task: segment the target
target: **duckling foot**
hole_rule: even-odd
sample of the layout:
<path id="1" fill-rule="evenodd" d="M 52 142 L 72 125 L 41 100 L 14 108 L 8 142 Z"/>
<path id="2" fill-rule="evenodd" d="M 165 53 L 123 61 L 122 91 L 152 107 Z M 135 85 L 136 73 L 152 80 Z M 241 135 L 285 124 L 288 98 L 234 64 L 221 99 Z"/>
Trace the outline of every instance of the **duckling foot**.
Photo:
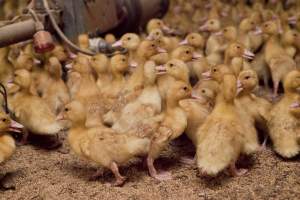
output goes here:
<path id="1" fill-rule="evenodd" d="M 178 160 L 183 164 L 190 165 L 194 165 L 196 163 L 194 158 L 188 157 L 182 156 L 184 157 L 182 157 Z"/>
<path id="2" fill-rule="evenodd" d="M 172 175 L 171 173 L 166 171 L 162 171 L 162 172 L 154 174 L 155 175 L 151 175 L 152 177 L 160 181 L 172 180 Z"/>
<path id="3" fill-rule="evenodd" d="M 268 148 L 266 146 L 268 138 L 267 135 L 264 139 L 264 140 L 260 148 L 260 151 L 264 151 Z"/>
<path id="4" fill-rule="evenodd" d="M 102 169 L 98 169 L 89 179 L 89 181 L 96 181 L 98 178 L 103 176 L 103 170 Z"/>
<path id="5" fill-rule="evenodd" d="M 248 171 L 247 169 L 237 169 L 235 163 L 232 163 L 229 168 L 229 171 L 232 176 L 241 176 L 245 175 Z"/>
<path id="6" fill-rule="evenodd" d="M 126 181 L 126 177 L 124 177 L 120 174 L 118 166 L 115 162 L 111 162 L 113 163 L 111 164 L 110 168 L 114 175 L 116 179 L 116 181 L 111 185 L 114 186 L 119 186 L 119 187 L 124 185 L 125 181 Z"/>

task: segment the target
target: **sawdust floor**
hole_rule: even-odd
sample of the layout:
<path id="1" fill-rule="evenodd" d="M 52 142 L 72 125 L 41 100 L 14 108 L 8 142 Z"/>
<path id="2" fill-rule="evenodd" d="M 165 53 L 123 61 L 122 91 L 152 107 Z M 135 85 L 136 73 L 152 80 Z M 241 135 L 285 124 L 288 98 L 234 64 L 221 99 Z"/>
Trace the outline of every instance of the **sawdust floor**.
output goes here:
<path id="1" fill-rule="evenodd" d="M 79 199 L 77 200 L 94 199 L 109 199 L 116 200 L 126 199 L 130 200 L 175 199 L 223 199 L 241 199 L 245 200 L 256 199 L 273 199 L 275 200 L 300 199 L 300 161 L 299 157 L 291 161 L 285 161 L 272 152 L 269 145 L 268 150 L 253 156 L 245 167 L 249 168 L 249 172 L 244 177 L 230 177 L 223 175 L 211 180 L 203 179 L 198 177 L 198 173 L 196 168 L 192 166 L 187 166 L 178 162 L 179 156 L 190 154 L 193 150 L 190 148 L 191 144 L 185 139 L 181 139 L 181 144 L 176 146 L 170 146 L 169 150 L 157 161 L 157 166 L 161 169 L 172 171 L 173 180 L 162 182 L 157 181 L 149 177 L 147 171 L 139 161 L 127 166 L 121 168 L 121 173 L 129 178 L 124 187 L 112 187 L 108 184 L 113 181 L 113 175 L 109 172 L 105 173 L 104 177 L 100 178 L 96 181 L 89 181 L 89 177 L 95 172 L 97 168 L 77 158 L 72 154 L 66 152 L 70 149 L 64 142 L 64 146 L 59 150 L 48 151 L 32 145 L 23 146 L 18 148 L 13 158 L 0 167 L 0 173 L 10 172 L 4 180 L 5 187 L 12 186 L 16 188 L 13 190 L 0 191 L 0 199 L 4 200 L 25 199 L 23 200 L 38 200 L 42 199 L 49 200 Z"/>

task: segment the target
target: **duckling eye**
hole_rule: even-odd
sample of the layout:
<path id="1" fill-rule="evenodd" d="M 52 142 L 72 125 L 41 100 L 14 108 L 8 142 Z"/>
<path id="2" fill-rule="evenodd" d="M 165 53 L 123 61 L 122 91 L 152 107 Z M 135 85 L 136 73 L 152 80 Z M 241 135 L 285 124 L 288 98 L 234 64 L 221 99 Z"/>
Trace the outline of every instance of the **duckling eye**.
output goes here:
<path id="1" fill-rule="evenodd" d="M 213 69 L 213 72 L 217 72 L 217 69 Z"/>
<path id="2" fill-rule="evenodd" d="M 174 65 L 172 62 L 170 65 L 171 68 L 175 66 Z"/>
<path id="3" fill-rule="evenodd" d="M 123 62 L 125 62 L 127 60 L 123 58 L 122 61 Z"/>
<path id="4" fill-rule="evenodd" d="M 191 37 L 191 39 L 194 39 L 194 37 Z"/>
<path id="5" fill-rule="evenodd" d="M 154 34 L 159 35 L 159 33 L 157 32 Z"/>
<path id="6" fill-rule="evenodd" d="M 245 79 L 248 79 L 246 80 L 250 79 L 250 76 L 246 76 Z"/>
<path id="7" fill-rule="evenodd" d="M 130 38 L 129 36 L 127 39 L 128 41 L 132 39 Z"/>
<path id="8" fill-rule="evenodd" d="M 268 24 L 263 25 L 266 27 L 268 27 Z"/>
<path id="9" fill-rule="evenodd" d="M 200 92 L 205 93 L 205 90 L 204 89 Z"/>
<path id="10" fill-rule="evenodd" d="M 295 33 L 292 35 L 295 37 L 297 37 L 297 34 Z"/>
<path id="11" fill-rule="evenodd" d="M 186 91 L 189 89 L 186 87 L 182 88 Z"/>
<path id="12" fill-rule="evenodd" d="M 210 23 L 211 25 L 215 23 L 213 22 L 212 20 Z"/>
<path id="13" fill-rule="evenodd" d="M 190 52 L 191 51 L 186 51 L 186 54 L 189 54 Z"/>
<path id="14" fill-rule="evenodd" d="M 224 32 L 227 32 L 227 29 L 224 29 Z"/>
<path id="15" fill-rule="evenodd" d="M 64 111 L 67 112 L 70 110 L 67 108 L 65 108 Z"/>
<path id="16" fill-rule="evenodd" d="M 3 120 L 2 118 L 2 122 L 6 122 L 8 120 L 4 118 Z"/>
<path id="17" fill-rule="evenodd" d="M 240 46 L 237 46 L 238 49 L 240 49 Z"/>
<path id="18" fill-rule="evenodd" d="M 153 44 L 150 46 L 155 47 L 155 45 Z"/>

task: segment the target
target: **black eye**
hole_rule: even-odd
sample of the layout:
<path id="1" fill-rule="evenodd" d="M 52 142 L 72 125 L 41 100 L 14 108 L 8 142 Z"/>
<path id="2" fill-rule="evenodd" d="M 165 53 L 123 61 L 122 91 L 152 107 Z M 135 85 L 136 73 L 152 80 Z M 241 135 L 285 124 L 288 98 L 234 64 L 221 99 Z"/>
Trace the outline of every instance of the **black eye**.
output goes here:
<path id="1" fill-rule="evenodd" d="M 157 33 L 156 31 L 156 35 L 159 35 L 158 31 Z"/>
<path id="2" fill-rule="evenodd" d="M 217 72 L 217 69 L 213 69 L 213 72 Z"/>
<path id="3" fill-rule="evenodd" d="M 224 32 L 227 32 L 227 29 L 224 29 Z"/>
<path id="4" fill-rule="evenodd" d="M 4 118 L 3 120 L 2 118 L 2 122 L 6 122 L 8 120 Z"/>
<path id="5" fill-rule="evenodd" d="M 200 92 L 205 93 L 205 90 L 204 89 Z"/>
<path id="6" fill-rule="evenodd" d="M 191 39 L 194 39 L 194 37 L 191 37 Z"/>
<path id="7" fill-rule="evenodd" d="M 129 38 L 128 36 L 127 40 L 131 40 L 130 36 Z"/>
<path id="8" fill-rule="evenodd" d="M 186 87 L 183 88 L 185 91 L 189 89 Z"/>
<path id="9" fill-rule="evenodd" d="M 170 66 L 171 68 L 175 65 L 171 63 Z"/>
<path id="10" fill-rule="evenodd" d="M 240 46 L 237 46 L 238 49 L 240 49 Z"/>
<path id="11" fill-rule="evenodd" d="M 64 111 L 67 112 L 70 110 L 67 108 L 65 108 Z"/>
<path id="12" fill-rule="evenodd" d="M 191 51 L 186 51 L 186 54 L 189 54 L 190 52 Z"/>
<path id="13" fill-rule="evenodd" d="M 155 47 L 155 45 L 153 44 L 150 46 Z"/>
<path id="14" fill-rule="evenodd" d="M 297 34 L 295 33 L 292 35 L 295 37 L 297 37 Z"/>
<path id="15" fill-rule="evenodd" d="M 266 27 L 268 27 L 268 24 L 263 25 Z"/>
<path id="16" fill-rule="evenodd" d="M 210 24 L 214 24 L 213 20 L 212 22 L 211 20 Z"/>
<path id="17" fill-rule="evenodd" d="M 123 58 L 122 61 L 123 62 L 125 62 L 127 60 Z"/>
<path id="18" fill-rule="evenodd" d="M 246 76 L 245 79 L 250 79 L 250 76 Z"/>

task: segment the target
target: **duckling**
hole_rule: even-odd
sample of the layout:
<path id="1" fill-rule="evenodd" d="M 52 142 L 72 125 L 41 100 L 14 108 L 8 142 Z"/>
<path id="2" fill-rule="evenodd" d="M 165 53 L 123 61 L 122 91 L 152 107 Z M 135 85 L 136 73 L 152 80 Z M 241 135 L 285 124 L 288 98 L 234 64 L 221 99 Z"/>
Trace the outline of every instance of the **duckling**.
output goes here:
<path id="1" fill-rule="evenodd" d="M 156 84 L 156 64 L 152 61 L 147 61 L 144 66 L 144 88 L 142 92 L 136 100 L 129 103 L 125 106 L 121 113 L 120 117 L 112 127 L 116 132 L 123 134 L 127 134 L 138 131 L 135 129 L 139 129 L 147 123 L 146 121 L 150 121 L 150 125 L 153 119 L 160 118 L 155 116 L 160 114 L 162 110 L 162 106 L 161 97 L 158 88 Z M 156 130 L 153 127 L 152 130 Z M 134 134 L 140 134 L 139 132 Z M 158 125 L 157 123 L 154 124 Z"/>
<path id="2" fill-rule="evenodd" d="M 17 60 L 13 61 L 14 69 L 16 70 L 21 69 L 25 69 L 29 71 L 31 71 L 33 69 L 34 63 L 34 57 L 33 59 L 32 55 L 26 53 L 22 51 L 21 51 L 19 55 L 16 59 Z"/>
<path id="3" fill-rule="evenodd" d="M 118 166 L 127 163 L 128 161 L 136 156 L 142 156 L 147 154 L 150 143 L 150 139 L 146 137 L 143 138 L 132 135 L 118 134 L 113 130 L 102 125 L 96 126 L 92 128 L 87 128 L 86 123 L 86 110 L 83 105 L 83 104 L 77 101 L 73 101 L 66 106 L 63 113 L 60 115 L 62 119 L 70 121 L 72 125 L 70 130 L 68 132 L 68 141 L 75 154 L 84 159 L 95 163 L 100 166 L 111 170 L 114 175 L 116 180 L 113 186 L 122 186 L 125 182 L 126 178 L 120 174 Z M 93 177 L 99 176 L 99 172 L 97 172 Z"/>
<path id="4" fill-rule="evenodd" d="M 109 88 L 109 85 L 111 81 L 111 76 L 109 66 L 109 60 L 107 56 L 103 54 L 98 54 L 94 56 L 93 56 L 91 60 L 90 59 L 90 64 L 94 71 L 95 71 L 97 75 L 97 79 L 96 83 L 99 88 L 100 92 L 102 93 Z"/>
<path id="5" fill-rule="evenodd" d="M 300 149 L 299 142 L 299 118 L 293 114 L 296 109 L 298 109 L 299 95 L 298 90 L 300 86 L 300 72 L 297 70 L 293 70 L 287 74 L 284 80 L 283 84 L 285 93 L 282 99 L 272 107 L 268 117 L 268 125 L 270 132 L 269 132 L 273 145 L 274 149 L 277 153 L 283 157 L 287 158 L 291 158 L 295 156 L 299 153 Z"/>
<path id="6" fill-rule="evenodd" d="M 292 58 L 294 58 L 297 52 L 297 43 L 300 37 L 299 33 L 297 31 L 293 30 L 287 30 L 289 31 L 285 31 L 282 37 L 282 43 L 287 54 Z"/>
<path id="7" fill-rule="evenodd" d="M 251 92 L 257 87 L 258 83 L 258 78 L 256 73 L 252 70 L 244 70 L 239 74 L 238 79 L 238 94 L 235 100 L 235 104 L 242 113 L 247 118 L 250 123 L 249 131 L 254 126 L 258 126 L 262 131 L 267 132 L 267 118 L 272 106 L 272 104 L 266 100 L 262 98 L 258 97 Z M 265 148 L 267 140 L 267 135 L 265 134 L 263 143 L 261 148 Z M 254 144 L 256 144 L 257 140 L 256 136 L 253 136 Z M 253 131 L 254 134 L 257 131 Z M 244 120 L 246 123 L 247 119 Z"/>
<path id="8" fill-rule="evenodd" d="M 3 47 L 5 48 L 0 48 L 0 82 L 2 83 L 6 83 L 10 80 L 12 79 L 13 73 L 13 67 L 11 63 L 9 62 L 8 58 L 9 48 L 7 47 Z"/>
<path id="9" fill-rule="evenodd" d="M 11 157 L 15 151 L 16 148 L 15 141 L 11 135 L 7 133 L 12 132 L 20 132 L 20 131 L 23 127 L 22 125 L 14 121 L 6 114 L 2 111 L 0 111 L 0 164 L 2 163 Z"/>
<path id="10" fill-rule="evenodd" d="M 19 87 L 19 91 L 11 96 L 9 100 L 9 106 L 18 121 L 24 126 L 26 130 L 30 131 L 30 133 L 40 135 L 55 135 L 65 128 L 65 124 L 61 123 L 56 120 L 56 116 L 51 110 L 46 101 L 41 98 L 37 96 L 32 95 L 29 90 L 31 83 L 31 74 L 26 70 L 23 69 L 15 71 L 14 83 Z M 23 139 L 26 140 L 26 137 Z"/>
<path id="11" fill-rule="evenodd" d="M 66 85 L 62 79 L 62 67 L 60 62 L 58 58 L 56 57 L 51 57 L 45 67 L 45 69 L 49 74 L 49 83 L 45 89 L 43 93 L 42 97 L 48 104 L 53 113 L 58 114 L 61 112 L 64 106 L 65 105 L 70 102 L 70 97 L 68 89 Z"/>
<path id="12" fill-rule="evenodd" d="M 284 78 L 286 74 L 290 71 L 294 69 L 296 69 L 296 64 L 294 60 L 288 55 L 282 47 L 278 38 L 278 26 L 275 22 L 271 21 L 270 21 L 263 23 L 263 27 L 262 29 L 264 33 L 269 35 L 269 39 L 265 45 L 264 55 L 265 53 L 265 60 L 268 65 L 270 69 L 273 82 L 273 98 L 277 97 L 278 90 L 279 84 Z"/>
<path id="13" fill-rule="evenodd" d="M 217 81 L 221 84 L 220 92 L 217 97 L 215 106 L 211 114 L 207 118 L 201 127 L 197 130 L 197 149 L 196 153 L 197 159 L 197 165 L 201 174 L 205 175 L 214 176 L 229 167 L 230 171 L 233 175 L 243 175 L 247 170 L 237 170 L 235 164 L 243 148 L 243 134 L 244 128 L 238 112 L 234 104 L 234 100 L 237 90 L 235 76 L 229 72 L 218 77 L 219 81 Z"/>
<path id="14" fill-rule="evenodd" d="M 112 34 L 106 34 L 104 39 L 106 39 L 104 40 L 110 44 L 112 44 L 117 41 L 114 35 Z"/>
<path id="15" fill-rule="evenodd" d="M 170 89 L 167 93 L 167 105 L 164 111 L 164 117 L 157 131 L 153 135 L 151 141 L 149 152 L 147 158 L 147 164 L 149 171 L 150 175 L 154 178 L 159 180 L 163 180 L 170 179 L 170 174 L 166 173 L 158 173 L 154 166 L 154 160 L 159 156 L 162 151 L 169 143 L 171 141 L 179 137 L 183 133 L 187 126 L 187 117 L 183 109 L 179 105 L 179 101 L 183 99 L 188 98 L 191 94 L 191 87 L 187 84 L 181 81 L 177 81 L 172 85 Z"/>
<path id="16" fill-rule="evenodd" d="M 205 44 L 205 40 L 203 36 L 201 34 L 197 33 L 189 33 L 184 40 L 180 42 L 180 45 L 189 45 L 195 48 L 196 52 L 202 54 L 203 56 L 203 51 Z"/>
<path id="17" fill-rule="evenodd" d="M 219 87 L 218 83 L 215 81 L 211 80 L 207 80 L 205 81 L 201 81 L 194 86 L 192 92 L 192 98 L 190 99 L 185 99 L 180 101 L 179 104 L 185 112 L 187 116 L 187 127 L 185 131 L 185 133 L 188 137 L 193 143 L 195 145 L 197 144 L 196 140 L 196 136 L 197 130 L 203 123 L 212 110 L 214 106 L 215 102 L 215 98 L 217 94 Z"/>
<path id="18" fill-rule="evenodd" d="M 209 62 L 210 63 L 214 65 L 217 64 L 221 64 L 223 59 L 222 53 L 225 49 L 223 38 L 220 35 L 219 37 L 219 32 L 221 28 L 221 24 L 219 20 L 217 19 L 211 19 L 207 21 L 206 22 L 203 26 L 200 27 L 200 31 L 207 31 L 211 33 L 211 34 L 207 40 L 206 44 L 205 55 L 206 55 Z"/>

